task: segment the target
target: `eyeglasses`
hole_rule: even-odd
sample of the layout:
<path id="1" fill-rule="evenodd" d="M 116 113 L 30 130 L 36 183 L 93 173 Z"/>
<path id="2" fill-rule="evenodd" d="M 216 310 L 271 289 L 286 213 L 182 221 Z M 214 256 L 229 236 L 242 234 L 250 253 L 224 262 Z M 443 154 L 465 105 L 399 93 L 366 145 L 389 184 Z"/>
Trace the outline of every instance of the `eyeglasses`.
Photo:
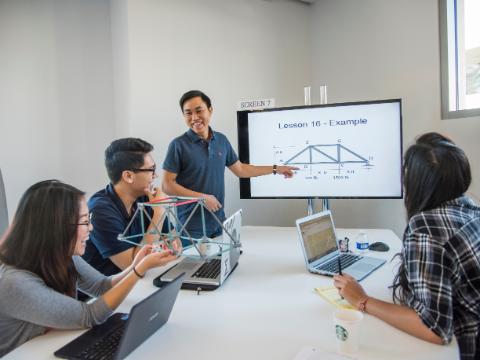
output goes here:
<path id="1" fill-rule="evenodd" d="M 155 165 L 151 168 L 133 168 L 129 171 L 138 172 L 152 172 L 152 175 L 156 173 L 156 165 Z"/>
<path id="2" fill-rule="evenodd" d="M 89 213 L 88 218 L 88 220 L 84 222 L 74 224 L 76 225 L 89 226 L 93 223 L 92 222 L 93 213 Z"/>

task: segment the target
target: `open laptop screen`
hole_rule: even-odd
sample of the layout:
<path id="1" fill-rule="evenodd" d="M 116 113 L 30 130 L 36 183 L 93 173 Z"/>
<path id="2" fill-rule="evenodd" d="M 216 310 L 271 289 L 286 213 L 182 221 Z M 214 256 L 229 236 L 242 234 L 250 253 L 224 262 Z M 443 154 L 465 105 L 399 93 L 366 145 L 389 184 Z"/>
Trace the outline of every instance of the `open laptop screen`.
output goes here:
<path id="1" fill-rule="evenodd" d="M 337 250 L 337 245 L 335 233 L 330 213 L 317 217 L 299 224 L 301 235 L 308 261 L 308 263 L 311 263 L 336 250 Z"/>

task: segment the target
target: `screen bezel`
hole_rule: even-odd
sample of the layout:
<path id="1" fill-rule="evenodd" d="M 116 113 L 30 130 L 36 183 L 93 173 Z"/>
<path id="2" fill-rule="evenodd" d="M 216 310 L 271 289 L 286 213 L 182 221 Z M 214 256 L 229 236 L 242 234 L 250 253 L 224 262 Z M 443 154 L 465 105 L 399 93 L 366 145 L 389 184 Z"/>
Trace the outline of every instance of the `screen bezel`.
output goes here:
<path id="1" fill-rule="evenodd" d="M 310 105 L 286 107 L 272 108 L 261 110 L 247 110 L 237 111 L 237 120 L 238 142 L 239 160 L 243 163 L 250 163 L 249 158 L 249 144 L 248 115 L 251 113 L 280 111 L 300 109 L 330 107 L 363 105 L 393 103 L 398 103 L 400 112 L 399 126 L 400 144 L 400 164 L 403 164 L 403 127 L 402 100 L 399 98 L 393 99 L 367 101 L 337 103 L 317 105 Z M 240 178 L 240 199 L 403 199 L 403 181 L 402 174 L 400 174 L 400 195 L 396 196 L 359 196 L 355 197 L 349 196 L 326 196 L 321 194 L 309 196 L 258 196 L 252 197 L 251 192 L 251 187 L 250 178 Z"/>

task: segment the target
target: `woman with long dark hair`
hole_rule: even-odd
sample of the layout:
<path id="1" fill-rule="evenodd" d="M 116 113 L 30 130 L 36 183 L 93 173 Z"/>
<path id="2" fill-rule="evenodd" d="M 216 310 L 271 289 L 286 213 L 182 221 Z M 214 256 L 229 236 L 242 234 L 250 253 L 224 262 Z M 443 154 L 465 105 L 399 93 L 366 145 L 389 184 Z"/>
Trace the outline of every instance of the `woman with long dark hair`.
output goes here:
<path id="1" fill-rule="evenodd" d="M 349 275 L 335 276 L 334 284 L 342 296 L 359 309 L 375 316 L 412 335 L 437 344 L 448 344 L 455 333 L 458 342 L 461 359 L 480 359 L 480 208 L 465 194 L 471 182 L 470 166 L 466 154 L 449 139 L 437 133 L 427 133 L 417 139 L 416 143 L 409 148 L 405 155 L 403 173 L 405 192 L 405 202 L 408 224 L 403 237 L 403 249 L 400 255 L 401 263 L 393 285 L 393 304 L 368 296 L 362 287 Z"/>
<path id="2" fill-rule="evenodd" d="M 49 180 L 35 184 L 28 189 L 22 197 L 11 225 L 1 242 L 0 249 L 0 357 L 33 337 L 43 334 L 50 328 L 67 329 L 76 329 L 89 327 L 104 322 L 124 299 L 140 277 L 150 268 L 163 265 L 176 258 L 171 252 L 152 252 L 152 246 L 145 246 L 137 254 L 131 265 L 121 273 L 107 278 L 95 270 L 81 258 L 91 229 L 90 219 L 84 193 L 74 187 L 55 180 Z M 75 298 L 77 288 L 97 298 L 89 303 L 80 302 Z"/>

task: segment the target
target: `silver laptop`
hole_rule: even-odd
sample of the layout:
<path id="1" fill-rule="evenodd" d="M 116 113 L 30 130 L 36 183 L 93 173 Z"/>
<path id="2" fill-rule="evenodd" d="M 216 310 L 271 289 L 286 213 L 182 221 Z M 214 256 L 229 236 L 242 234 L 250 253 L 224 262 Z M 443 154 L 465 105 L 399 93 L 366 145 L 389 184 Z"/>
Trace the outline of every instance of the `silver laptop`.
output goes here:
<path id="1" fill-rule="evenodd" d="M 215 256 L 210 256 L 205 260 L 193 257 L 186 257 L 178 264 L 154 280 L 155 285 L 161 287 L 163 283 L 168 283 L 174 279 L 180 274 L 185 272 L 186 275 L 182 285 L 182 289 L 203 290 L 214 290 L 220 286 L 237 266 L 239 257 L 241 252 L 240 247 L 240 234 L 242 219 L 242 210 L 239 210 L 223 222 L 224 228 L 232 235 L 232 239 L 224 233 L 220 237 L 213 239 L 211 244 L 207 244 L 206 254 L 220 254 Z M 228 243 L 228 250 L 222 249 L 221 245 L 215 244 L 216 239 L 220 243 Z"/>
<path id="2" fill-rule="evenodd" d="M 360 281 L 380 266 L 385 263 L 385 260 L 351 253 L 343 253 L 339 252 L 336 234 L 331 212 L 326 211 L 296 220 L 296 224 L 307 268 L 310 272 L 323 275 L 332 276 L 339 273 L 339 259 L 341 264 L 342 272 L 350 275 L 358 281 Z"/>

